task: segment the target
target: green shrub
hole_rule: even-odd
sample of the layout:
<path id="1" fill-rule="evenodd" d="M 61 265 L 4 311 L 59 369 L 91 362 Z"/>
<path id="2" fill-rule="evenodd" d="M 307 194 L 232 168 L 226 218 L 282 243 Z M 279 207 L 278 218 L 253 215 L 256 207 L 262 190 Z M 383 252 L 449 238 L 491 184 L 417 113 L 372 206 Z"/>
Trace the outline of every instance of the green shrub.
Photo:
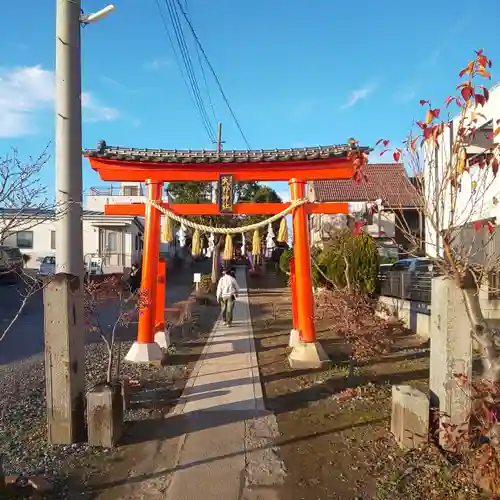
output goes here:
<path id="1" fill-rule="evenodd" d="M 282 272 L 286 274 L 290 274 L 290 263 L 291 259 L 293 256 L 293 249 L 290 248 L 283 251 L 280 257 L 279 263 L 279 267 Z"/>
<path id="2" fill-rule="evenodd" d="M 332 239 L 328 242 L 325 248 L 317 258 L 316 262 L 321 271 L 317 272 L 319 285 L 327 285 L 332 284 L 339 288 L 347 288 L 361 292 L 374 292 L 379 260 L 379 255 L 373 238 L 364 232 L 354 237 L 349 230 L 338 230 L 332 235 Z"/>

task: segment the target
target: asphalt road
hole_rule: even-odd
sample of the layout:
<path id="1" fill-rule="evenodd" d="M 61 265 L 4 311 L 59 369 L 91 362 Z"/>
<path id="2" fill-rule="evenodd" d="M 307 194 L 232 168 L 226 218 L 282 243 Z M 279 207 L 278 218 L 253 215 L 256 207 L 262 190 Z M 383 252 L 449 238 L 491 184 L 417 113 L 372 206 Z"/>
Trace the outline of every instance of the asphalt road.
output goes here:
<path id="1" fill-rule="evenodd" d="M 0 365 L 17 362 L 32 356 L 42 353 L 44 348 L 44 324 L 43 297 L 42 293 L 37 293 L 30 298 L 23 311 L 5 337 L 0 343 Z M 193 276 L 193 272 L 209 272 L 211 262 L 205 261 L 194 266 L 190 269 L 177 270 L 167 277 L 166 298 L 167 306 L 181 300 L 187 299 L 191 293 Z M 21 292 L 23 287 L 19 283 L 0 280 L 0 337 L 6 327 L 19 310 L 22 300 Z M 113 319 L 116 309 L 108 305 L 102 312 L 103 317 Z M 136 331 L 136 325 L 131 325 L 127 330 L 127 337 L 134 338 Z M 96 336 L 88 335 L 86 340 L 92 342 L 97 340 Z"/>

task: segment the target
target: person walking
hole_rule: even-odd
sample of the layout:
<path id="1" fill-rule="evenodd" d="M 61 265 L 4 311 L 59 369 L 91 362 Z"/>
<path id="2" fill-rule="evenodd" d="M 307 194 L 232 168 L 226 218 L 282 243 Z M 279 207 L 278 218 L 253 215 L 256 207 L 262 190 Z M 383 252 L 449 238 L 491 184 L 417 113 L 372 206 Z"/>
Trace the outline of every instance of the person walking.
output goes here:
<path id="1" fill-rule="evenodd" d="M 234 303 L 239 294 L 239 288 L 236 279 L 231 274 L 230 269 L 223 269 L 223 274 L 218 283 L 216 295 L 217 301 L 221 304 L 222 318 L 226 326 L 232 326 Z"/>

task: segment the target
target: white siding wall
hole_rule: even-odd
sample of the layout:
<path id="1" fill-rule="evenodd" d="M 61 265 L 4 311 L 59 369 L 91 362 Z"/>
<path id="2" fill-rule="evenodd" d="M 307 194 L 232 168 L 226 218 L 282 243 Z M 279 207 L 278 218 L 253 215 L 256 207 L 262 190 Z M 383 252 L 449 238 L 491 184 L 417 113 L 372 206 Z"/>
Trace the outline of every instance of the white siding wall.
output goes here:
<path id="1" fill-rule="evenodd" d="M 55 249 L 51 245 L 51 232 L 56 230 L 56 223 L 52 220 L 46 220 L 33 227 L 32 221 L 27 228 L 33 235 L 33 248 L 21 248 L 21 252 L 31 257 L 27 264 L 27 268 L 35 269 L 39 267 L 39 259 L 49 255 L 55 255 Z M 118 246 L 116 252 L 123 253 L 123 263 L 116 267 L 116 272 L 122 272 L 119 268 L 130 267 L 132 263 L 137 262 L 140 254 L 139 244 L 136 249 L 135 241 L 135 237 L 140 235 L 140 229 L 133 223 L 125 227 L 108 227 L 103 230 L 118 232 L 117 239 Z M 84 218 L 83 223 L 83 250 L 84 256 L 95 255 L 99 253 L 99 237 L 100 231 L 98 222 Z M 17 246 L 17 239 L 16 235 L 12 235 L 3 243 L 6 245 Z M 18 225 L 15 230 L 23 230 L 23 225 Z"/>
<path id="2" fill-rule="evenodd" d="M 424 151 L 424 173 L 426 197 L 429 201 L 429 207 L 431 211 L 439 204 L 439 224 L 442 229 L 449 228 L 450 222 L 454 226 L 458 226 L 464 223 L 491 217 L 498 217 L 497 223 L 500 223 L 500 204 L 495 206 L 492 201 L 494 197 L 500 197 L 500 174 L 495 180 L 490 170 L 481 171 L 476 167 L 472 168 L 471 175 L 464 172 L 461 191 L 458 197 L 456 211 L 452 217 L 451 212 L 451 203 L 449 190 L 445 195 L 436 196 L 436 185 L 441 186 L 447 163 L 451 160 L 451 147 L 456 137 L 456 131 L 460 118 L 456 117 L 451 130 L 446 129 L 437 153 L 433 150 Z M 479 107 L 476 111 L 485 117 L 478 116 L 477 128 L 492 119 L 496 128 L 496 122 L 500 117 L 500 85 L 490 89 L 490 101 L 483 107 Z M 441 255 L 442 245 L 438 238 L 435 230 L 430 223 L 426 223 L 426 251 L 431 256 Z M 481 152 L 480 144 L 487 144 L 487 138 L 478 134 L 474 141 L 479 145 L 469 148 L 469 153 L 477 154 Z M 476 197 L 478 201 L 471 207 L 471 187 L 472 181 L 478 181 L 480 176 L 480 182 L 478 182 Z M 497 144 L 500 140 L 500 135 L 494 139 Z M 488 176 L 484 175 L 488 171 Z"/>

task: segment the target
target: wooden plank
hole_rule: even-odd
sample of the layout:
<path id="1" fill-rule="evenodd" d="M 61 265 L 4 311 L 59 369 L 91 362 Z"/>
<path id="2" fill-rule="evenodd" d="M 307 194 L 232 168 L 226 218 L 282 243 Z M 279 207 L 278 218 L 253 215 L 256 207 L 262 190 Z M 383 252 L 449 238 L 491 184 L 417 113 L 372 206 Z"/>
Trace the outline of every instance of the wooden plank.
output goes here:
<path id="1" fill-rule="evenodd" d="M 275 162 L 267 162 L 195 164 L 176 164 L 120 161 L 98 158 L 89 158 L 91 167 L 97 172 L 103 181 L 129 181 L 144 182 L 148 179 L 162 182 L 191 181 L 207 182 L 218 181 L 221 174 L 231 174 L 235 182 L 262 181 L 288 181 L 293 178 L 304 181 L 342 179 L 348 179 L 353 177 L 354 169 L 350 160 L 334 158 L 303 161 Z"/>
<path id="2" fill-rule="evenodd" d="M 286 209 L 290 204 L 289 202 L 283 203 L 238 203 L 234 205 L 232 214 L 237 215 L 271 215 L 279 213 Z M 220 215 L 218 204 L 174 204 L 160 203 L 163 207 L 180 216 L 209 215 Z M 145 203 L 136 203 L 134 204 L 107 204 L 104 211 L 106 215 L 121 216 L 145 216 Z M 307 211 L 312 214 L 348 214 L 348 203 L 312 203 L 306 205 Z"/>

